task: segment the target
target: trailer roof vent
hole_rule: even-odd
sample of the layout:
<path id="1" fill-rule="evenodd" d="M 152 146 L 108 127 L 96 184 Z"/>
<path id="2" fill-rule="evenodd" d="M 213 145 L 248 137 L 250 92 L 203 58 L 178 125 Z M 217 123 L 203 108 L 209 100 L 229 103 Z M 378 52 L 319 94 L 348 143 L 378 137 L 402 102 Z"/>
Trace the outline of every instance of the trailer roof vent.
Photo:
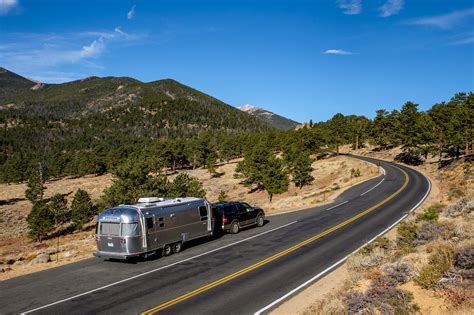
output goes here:
<path id="1" fill-rule="evenodd" d="M 138 201 L 140 203 L 153 203 L 160 202 L 164 201 L 164 198 L 158 197 L 142 197 L 144 198 L 139 198 Z"/>

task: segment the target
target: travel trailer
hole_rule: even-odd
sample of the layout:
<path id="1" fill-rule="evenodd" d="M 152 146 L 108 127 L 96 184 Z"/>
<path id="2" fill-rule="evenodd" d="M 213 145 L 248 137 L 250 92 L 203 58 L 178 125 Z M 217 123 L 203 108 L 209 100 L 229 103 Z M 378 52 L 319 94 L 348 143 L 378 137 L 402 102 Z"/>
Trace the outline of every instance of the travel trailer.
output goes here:
<path id="1" fill-rule="evenodd" d="M 195 239 L 213 235 L 213 219 L 210 205 L 206 199 L 190 197 L 171 199 L 148 197 L 140 198 L 136 204 L 125 204 L 105 210 L 99 214 L 96 227 L 96 240 L 98 251 L 93 254 L 98 257 L 124 259 L 140 256 L 146 257 L 151 254 L 160 253 L 164 256 L 181 251 L 183 243 Z"/>

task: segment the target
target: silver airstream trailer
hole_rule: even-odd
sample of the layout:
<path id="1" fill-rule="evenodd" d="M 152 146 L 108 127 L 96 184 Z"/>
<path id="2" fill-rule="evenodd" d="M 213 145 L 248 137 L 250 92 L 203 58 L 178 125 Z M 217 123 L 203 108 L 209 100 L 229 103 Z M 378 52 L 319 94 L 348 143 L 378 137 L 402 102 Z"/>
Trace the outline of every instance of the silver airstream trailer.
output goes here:
<path id="1" fill-rule="evenodd" d="M 184 242 L 194 239 L 212 235 L 213 225 L 213 219 L 210 205 L 206 199 L 190 197 L 171 199 L 149 197 L 147 198 L 140 198 L 136 204 L 126 204 L 105 210 L 99 214 L 96 229 L 96 240 L 98 251 L 93 254 L 98 257 L 125 259 L 138 256 L 146 256 L 150 254 L 159 252 L 165 256 L 180 252 Z"/>

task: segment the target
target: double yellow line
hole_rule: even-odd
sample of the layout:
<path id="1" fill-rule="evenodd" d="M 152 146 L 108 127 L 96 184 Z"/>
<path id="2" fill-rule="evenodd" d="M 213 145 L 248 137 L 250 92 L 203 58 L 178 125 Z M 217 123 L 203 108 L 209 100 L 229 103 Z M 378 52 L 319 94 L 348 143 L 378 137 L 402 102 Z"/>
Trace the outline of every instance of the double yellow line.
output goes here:
<path id="1" fill-rule="evenodd" d="M 271 262 L 296 250 L 329 234 L 349 224 L 373 211 L 389 201 L 402 192 L 408 184 L 409 180 L 409 176 L 404 170 L 400 169 L 403 173 L 405 177 L 405 180 L 402 186 L 394 193 L 377 204 L 362 212 L 332 227 L 327 230 L 315 235 L 308 239 L 303 241 L 280 252 L 247 267 L 201 287 L 192 291 L 147 310 L 140 314 L 153 314 L 177 304 L 197 295 L 247 273 Z"/>

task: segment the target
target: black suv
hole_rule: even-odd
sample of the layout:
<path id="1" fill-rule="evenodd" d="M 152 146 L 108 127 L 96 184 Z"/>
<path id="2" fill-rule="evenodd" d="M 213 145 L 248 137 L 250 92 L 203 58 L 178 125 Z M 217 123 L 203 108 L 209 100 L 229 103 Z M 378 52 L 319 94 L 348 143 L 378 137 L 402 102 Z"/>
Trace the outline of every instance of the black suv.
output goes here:
<path id="1" fill-rule="evenodd" d="M 224 231 L 234 234 L 239 232 L 240 228 L 251 225 L 256 225 L 260 227 L 264 225 L 265 215 L 263 209 L 252 207 L 246 203 L 242 202 L 226 202 L 222 203 L 218 203 L 212 204 L 212 209 L 215 220 L 215 228 L 220 228 Z"/>

